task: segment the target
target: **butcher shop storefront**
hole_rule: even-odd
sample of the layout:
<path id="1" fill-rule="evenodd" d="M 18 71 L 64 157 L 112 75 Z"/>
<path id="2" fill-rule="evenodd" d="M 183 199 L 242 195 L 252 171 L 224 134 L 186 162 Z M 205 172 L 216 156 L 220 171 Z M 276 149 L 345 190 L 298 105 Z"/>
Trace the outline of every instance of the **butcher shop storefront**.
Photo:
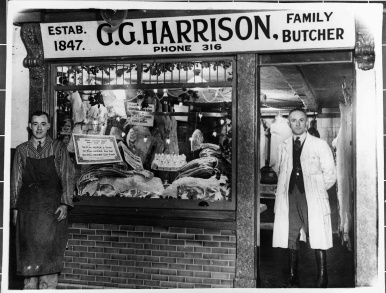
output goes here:
<path id="1" fill-rule="evenodd" d="M 380 34 L 382 10 L 378 5 L 344 7 L 336 5 L 314 6 L 255 6 L 245 9 L 179 9 L 143 9 L 136 3 L 132 8 L 122 4 L 115 10 L 106 7 L 70 8 L 65 6 L 10 8 L 13 26 L 12 137 L 11 151 L 16 147 L 17 137 L 28 139 L 28 132 L 13 130 L 25 127 L 15 116 L 17 105 L 28 103 L 28 113 L 43 109 L 52 116 L 50 137 L 64 141 L 75 167 L 74 207 L 69 212 L 70 233 L 59 283 L 61 289 L 265 288 L 278 288 L 287 277 L 287 257 L 284 250 L 271 248 L 277 176 L 274 170 L 278 145 L 292 135 L 287 120 L 288 112 L 295 107 L 305 109 L 309 123 L 309 134 L 325 139 L 333 153 L 338 175 L 337 183 L 328 191 L 334 241 L 329 264 L 329 288 L 346 288 L 376 286 L 384 276 L 378 275 L 379 237 L 378 225 L 379 199 L 383 189 L 377 178 L 381 175 L 379 166 L 382 124 L 378 114 L 383 109 L 380 79 Z M 9 289 L 19 289 L 21 280 L 15 275 L 14 232 L 11 226 L 9 236 Z M 309 280 L 304 275 L 302 287 L 313 287 L 317 264 L 303 256 L 304 267 L 310 267 Z M 20 100 L 22 87 L 27 88 L 28 99 Z M 338 265 L 344 265 L 346 272 L 336 273 Z M 18 78 L 27 67 L 27 78 Z"/>

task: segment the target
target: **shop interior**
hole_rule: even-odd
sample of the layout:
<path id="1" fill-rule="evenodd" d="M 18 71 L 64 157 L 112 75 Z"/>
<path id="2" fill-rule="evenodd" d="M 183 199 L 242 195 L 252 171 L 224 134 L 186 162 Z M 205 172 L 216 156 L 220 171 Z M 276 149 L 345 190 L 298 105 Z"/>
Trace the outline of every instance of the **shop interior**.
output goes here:
<path id="1" fill-rule="evenodd" d="M 313 54 L 280 54 L 261 57 L 260 80 L 260 168 L 261 172 L 260 187 L 260 202 L 264 210 L 260 215 L 260 277 L 261 287 L 270 288 L 280 287 L 285 282 L 288 273 L 287 258 L 287 250 L 278 248 L 272 248 L 272 234 L 274 215 L 275 190 L 277 181 L 277 177 L 272 168 L 276 161 L 275 153 L 279 144 L 291 135 L 291 131 L 287 123 L 288 111 L 297 107 L 307 110 L 309 123 L 308 134 L 316 136 L 327 141 L 333 153 L 337 168 L 338 182 L 328 191 L 331 210 L 331 215 L 334 247 L 328 250 L 329 282 L 332 287 L 354 287 L 354 259 L 353 248 L 354 192 L 352 187 L 354 155 L 353 137 L 355 129 L 352 123 L 353 111 L 355 104 L 353 65 L 349 59 L 337 60 L 335 54 L 331 53 Z M 300 251 L 299 273 L 302 277 L 302 287 L 312 287 L 315 281 L 316 265 L 313 251 L 308 244 L 301 242 Z"/>

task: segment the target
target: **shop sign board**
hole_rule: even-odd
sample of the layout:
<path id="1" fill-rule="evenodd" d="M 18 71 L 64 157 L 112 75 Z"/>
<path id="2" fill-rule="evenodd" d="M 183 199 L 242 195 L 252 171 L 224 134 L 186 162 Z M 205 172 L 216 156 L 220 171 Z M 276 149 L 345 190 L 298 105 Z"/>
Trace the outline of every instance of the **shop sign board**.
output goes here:
<path id="1" fill-rule="evenodd" d="M 146 108 L 141 108 L 141 106 L 136 103 L 127 102 L 126 104 L 127 124 L 132 125 L 138 125 L 142 126 L 153 127 L 154 123 L 154 114 L 153 116 L 154 109 L 154 105 L 150 105 Z"/>
<path id="2" fill-rule="evenodd" d="M 122 162 L 122 158 L 119 151 L 118 145 L 114 136 L 105 135 L 101 136 L 95 135 L 77 134 L 73 134 L 73 139 L 75 147 L 75 151 L 76 159 L 78 164 L 101 164 Z"/>
<path id="3" fill-rule="evenodd" d="M 355 17 L 352 11 L 342 9 L 324 10 L 285 10 L 222 14 L 176 17 L 169 17 L 134 19 L 127 19 L 114 28 L 108 23 L 99 21 L 54 23 L 40 23 L 41 29 L 45 58 L 65 58 L 129 56 L 149 56 L 179 54 L 201 54 L 251 52 L 260 52 L 312 50 L 321 50 L 330 48 L 339 49 L 352 49 L 355 44 Z"/>

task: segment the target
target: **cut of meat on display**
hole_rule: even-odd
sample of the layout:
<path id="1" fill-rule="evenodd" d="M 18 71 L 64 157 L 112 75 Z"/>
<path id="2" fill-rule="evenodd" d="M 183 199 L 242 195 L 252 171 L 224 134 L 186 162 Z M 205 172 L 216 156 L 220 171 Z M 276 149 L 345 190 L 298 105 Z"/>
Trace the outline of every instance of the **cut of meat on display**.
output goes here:
<path id="1" fill-rule="evenodd" d="M 205 147 L 201 153 L 207 155 L 191 161 L 182 166 L 179 174 L 174 182 L 165 190 L 160 178 L 153 177 L 153 173 L 145 170 L 130 170 L 126 163 L 99 165 L 94 165 L 87 168 L 77 182 L 78 196 L 132 197 L 143 198 L 165 198 L 188 199 L 201 199 L 211 201 L 228 200 L 230 192 L 230 183 L 227 174 L 230 165 L 225 158 L 212 156 L 210 154 L 217 154 L 219 151 L 217 146 L 213 144 L 203 144 L 200 146 Z"/>
<path id="2" fill-rule="evenodd" d="M 83 174 L 81 176 L 77 181 L 76 185 L 79 195 L 84 195 L 83 191 L 86 185 L 90 182 L 98 181 L 101 177 L 114 177 L 121 178 L 130 177 L 136 174 L 140 175 L 148 179 L 152 179 L 154 175 L 152 172 L 144 170 L 129 170 L 127 165 L 124 163 L 118 163 L 114 164 L 98 165 L 93 165 L 84 170 Z"/>
<path id="3" fill-rule="evenodd" d="M 218 179 L 216 175 L 206 179 L 190 177 L 185 177 L 178 179 L 171 184 L 162 194 L 166 197 L 175 197 L 183 199 L 195 199 L 212 201 L 223 200 L 229 200 L 230 190 L 227 177 L 222 175 Z"/>
<path id="4" fill-rule="evenodd" d="M 195 151 L 200 149 L 201 148 L 200 146 L 203 142 L 204 140 L 202 132 L 198 129 L 197 129 L 193 132 L 192 136 L 191 149 L 191 151 Z"/>
<path id="5" fill-rule="evenodd" d="M 160 142 L 153 137 L 150 132 L 149 128 L 144 126 L 133 126 L 129 131 L 126 137 L 126 142 L 131 152 L 135 155 L 141 158 L 141 160 L 145 169 L 150 169 L 150 165 L 152 160 L 154 156 L 155 151 L 162 148 L 163 144 L 160 145 Z M 147 137 L 147 140 L 144 140 L 144 137 Z"/>
<path id="6" fill-rule="evenodd" d="M 229 99 L 225 103 L 220 96 L 213 103 L 201 103 L 195 100 L 192 106 L 189 101 L 178 101 L 178 92 L 185 89 L 168 90 L 163 89 L 163 94 L 157 94 L 162 90 L 113 89 L 111 90 L 92 90 L 67 92 L 67 102 L 72 101 L 71 108 L 66 104 L 66 110 L 59 113 L 63 121 L 66 117 L 69 125 L 67 150 L 76 156 L 77 179 L 76 184 L 78 197 L 99 197 L 171 199 L 204 199 L 208 201 L 230 200 L 231 181 L 232 143 L 231 105 Z M 93 135 L 92 140 L 87 140 L 87 150 L 90 156 L 98 149 L 96 145 L 100 136 L 108 135 L 115 139 L 123 162 L 119 164 L 104 164 L 99 161 L 89 161 L 78 163 L 79 150 L 85 146 L 74 140 L 72 134 L 80 134 L 87 139 L 87 135 Z M 184 112 L 176 112 L 174 106 L 182 103 L 188 109 Z M 181 115 L 184 119 L 177 120 Z M 166 104 L 167 108 L 162 107 Z"/>
<path id="7" fill-rule="evenodd" d="M 216 168 L 218 164 L 218 162 L 217 158 L 213 157 L 206 157 L 202 158 L 199 158 L 191 161 L 181 167 L 180 172 L 183 173 L 193 168 L 195 168 L 201 166 L 205 166 L 213 168 Z"/>
<path id="8" fill-rule="evenodd" d="M 211 157 L 222 158 L 222 153 L 220 149 L 218 150 L 214 150 L 210 148 L 206 148 L 200 152 L 199 155 L 201 157 Z"/>

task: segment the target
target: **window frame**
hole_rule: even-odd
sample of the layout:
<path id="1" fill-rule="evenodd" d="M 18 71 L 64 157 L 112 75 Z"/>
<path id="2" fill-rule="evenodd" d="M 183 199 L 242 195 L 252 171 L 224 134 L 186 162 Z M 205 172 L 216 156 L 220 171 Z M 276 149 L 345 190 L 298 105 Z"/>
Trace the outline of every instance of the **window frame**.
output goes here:
<path id="1" fill-rule="evenodd" d="M 47 102 L 52 118 L 51 137 L 57 138 L 57 116 L 56 91 L 85 90 L 92 90 L 137 89 L 150 90 L 155 88 L 159 89 L 205 87 L 211 87 L 215 88 L 226 87 L 232 87 L 232 133 L 235 136 L 237 117 L 236 104 L 236 56 L 232 55 L 225 55 L 223 56 L 205 57 L 199 56 L 195 57 L 150 59 L 144 58 L 137 59 L 127 58 L 121 58 L 107 59 L 109 58 L 86 60 L 56 60 L 52 60 L 48 62 L 49 74 L 50 77 L 47 82 L 49 91 Z M 78 66 L 82 64 L 89 65 L 98 65 L 118 63 L 123 64 L 128 63 L 132 64 L 136 63 L 138 68 L 142 68 L 142 63 L 184 62 L 220 61 L 227 60 L 232 61 L 232 81 L 225 81 L 215 82 L 211 81 L 202 83 L 168 83 L 140 84 L 141 78 L 141 70 L 135 71 L 138 75 L 136 84 L 120 85 L 87 85 L 59 86 L 55 83 L 57 75 L 56 68 L 59 66 Z M 232 184 L 230 200 L 226 201 L 207 202 L 210 206 L 199 206 L 200 200 L 162 199 L 119 198 L 75 197 L 81 201 L 75 203 L 76 206 L 92 206 L 102 208 L 102 207 L 117 209 L 137 208 L 141 209 L 152 208 L 167 213 L 168 209 L 178 210 L 179 209 L 187 210 L 230 211 L 235 211 L 236 207 L 236 186 L 237 182 L 236 165 L 236 153 L 237 147 L 235 138 L 232 138 Z M 229 218 L 229 214 L 225 217 Z"/>

